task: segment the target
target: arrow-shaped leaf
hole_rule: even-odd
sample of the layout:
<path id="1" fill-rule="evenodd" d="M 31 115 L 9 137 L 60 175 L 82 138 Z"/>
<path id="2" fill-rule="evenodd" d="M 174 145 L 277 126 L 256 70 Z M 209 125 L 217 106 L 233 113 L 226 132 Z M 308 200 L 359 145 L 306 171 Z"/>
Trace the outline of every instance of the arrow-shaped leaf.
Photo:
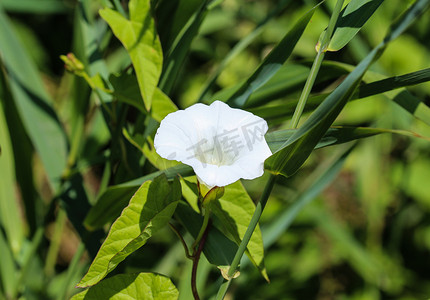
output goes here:
<path id="1" fill-rule="evenodd" d="M 160 42 L 156 30 L 154 21 L 151 15 L 150 0 L 132 0 L 129 2 L 130 20 L 126 19 L 118 12 L 108 8 L 100 10 L 101 17 L 108 23 L 116 37 L 120 40 L 128 52 L 136 72 L 141 94 L 146 108 L 149 111 L 151 107 L 152 99 L 155 90 L 161 73 L 163 56 Z"/>
<path id="2" fill-rule="evenodd" d="M 113 224 L 107 237 L 90 267 L 87 273 L 77 286 L 80 287 L 88 287 L 96 284 L 102 279 L 130 254 L 145 244 L 148 239 L 158 230 L 167 224 L 175 210 L 181 195 L 181 189 L 179 181 L 176 177 L 171 184 L 169 183 L 165 174 L 155 178 L 153 182 L 147 181 L 140 187 L 131 199 L 129 204 L 123 211 L 121 215 Z"/>

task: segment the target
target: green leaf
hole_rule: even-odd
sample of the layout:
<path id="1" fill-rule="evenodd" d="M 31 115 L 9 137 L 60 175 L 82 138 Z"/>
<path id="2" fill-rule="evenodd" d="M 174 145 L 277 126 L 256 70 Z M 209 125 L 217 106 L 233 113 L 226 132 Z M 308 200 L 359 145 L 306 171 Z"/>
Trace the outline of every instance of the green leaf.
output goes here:
<path id="1" fill-rule="evenodd" d="M 15 102 L 20 117 L 28 135 L 40 157 L 49 179 L 49 184 L 54 191 L 57 191 L 61 180 L 62 173 L 66 165 L 67 147 L 67 141 L 62 127 L 52 106 L 52 101 L 45 89 L 41 78 L 35 66 L 21 45 L 6 16 L 0 8 L 0 48 L 1 58 L 8 74 L 8 82 L 10 86 L 12 96 Z"/>
<path id="2" fill-rule="evenodd" d="M 156 121 L 160 122 L 170 113 L 177 111 L 178 109 L 177 107 L 172 101 L 161 89 L 157 88 L 155 91 L 151 110 L 151 115 Z"/>
<path id="3" fill-rule="evenodd" d="M 406 89 L 402 89 L 402 90 L 398 92 L 391 98 L 394 102 L 413 115 L 413 116 L 429 125 L 430 125 L 430 107 L 427 105 L 420 99 L 413 95 L 408 91 Z"/>
<path id="4" fill-rule="evenodd" d="M 210 206 L 211 210 L 220 221 L 225 230 L 232 236 L 235 242 L 239 245 L 248 227 L 255 210 L 255 206 L 254 203 L 247 193 L 241 182 L 239 181 L 225 187 L 224 195 L 217 201 L 210 202 Z M 264 247 L 261 232 L 258 225 L 251 237 L 246 253 L 251 261 L 259 270 L 264 278 L 268 281 L 268 278 L 264 264 Z"/>
<path id="5" fill-rule="evenodd" d="M 309 118 L 284 144 L 273 156 L 266 160 L 265 164 L 266 168 L 272 171 L 276 174 L 281 174 L 288 177 L 295 173 L 309 156 L 318 142 L 324 135 L 336 118 L 353 93 L 367 69 L 382 53 L 388 43 L 397 37 L 412 24 L 416 17 L 424 12 L 429 7 L 429 1 L 422 0 L 415 3 L 402 17 L 397 23 L 392 26 L 391 30 L 384 40 L 367 55 L 360 63 L 345 79 L 324 101 L 314 112 Z"/>
<path id="6" fill-rule="evenodd" d="M 302 35 L 315 10 L 316 6 L 304 15 L 267 56 L 257 69 L 239 89 L 231 96 L 227 102 L 229 104 L 237 107 L 241 107 L 245 106 L 248 99 L 253 92 L 265 84 L 280 68 L 285 62 L 291 54 L 296 44 Z"/>
<path id="7" fill-rule="evenodd" d="M 87 228 L 91 230 L 103 227 L 105 224 L 114 220 L 118 217 L 121 211 L 127 204 L 130 198 L 145 181 L 154 179 L 156 177 L 162 174 L 166 175 L 168 179 L 174 179 L 177 175 L 186 176 L 193 175 L 192 167 L 182 164 L 162 171 L 158 171 L 122 184 L 108 187 L 99 198 L 95 205 L 91 209 L 85 219 L 84 223 Z"/>
<path id="8" fill-rule="evenodd" d="M 147 181 L 141 186 L 131 199 L 129 204 L 123 211 L 121 215 L 112 226 L 108 235 L 91 265 L 87 273 L 77 286 L 82 287 L 86 287 L 91 286 L 97 283 L 102 279 L 130 254 L 145 244 L 148 239 L 158 230 L 168 223 L 177 205 L 181 195 L 181 190 L 179 181 L 176 177 L 170 184 L 164 174 L 155 178 L 153 182 Z"/>
<path id="9" fill-rule="evenodd" d="M 109 299 L 113 300 L 132 299 L 157 300 L 177 300 L 180 294 L 169 278 L 162 275 L 151 273 L 139 273 L 137 274 L 122 274 L 111 277 L 88 289 L 72 297 L 71 300 L 92 300 Z"/>
<path id="10" fill-rule="evenodd" d="M 6 118 L 4 111 L 4 106 L 10 99 L 6 90 L 5 82 L 2 74 L 0 74 L 0 157 L 0 172 L 1 176 L 0 185 L 0 224 L 4 229 L 7 238 L 13 253 L 18 254 L 21 249 L 24 238 L 24 231 L 23 224 L 20 212 L 19 202 L 16 196 L 16 191 L 14 188 L 16 180 L 15 166 L 13 148 Z"/>
<path id="11" fill-rule="evenodd" d="M 136 134 L 133 138 L 128 131 L 123 127 L 123 134 L 129 142 L 142 152 L 145 156 L 151 163 L 155 167 L 160 170 L 164 170 L 175 166 L 181 163 L 174 160 L 170 160 L 163 158 L 156 152 L 152 138 L 148 136 L 145 142 L 144 136 L 140 134 Z"/>
<path id="12" fill-rule="evenodd" d="M 188 203 L 194 211 L 200 213 L 200 209 L 198 203 L 199 202 L 198 198 L 199 190 L 198 192 L 197 177 L 195 176 L 191 176 L 186 178 L 181 177 L 180 180 L 181 181 L 182 193 L 183 197 Z"/>
<path id="13" fill-rule="evenodd" d="M 112 93 L 118 100 L 127 104 L 133 106 L 138 109 L 143 113 L 146 114 L 147 112 L 139 91 L 139 86 L 136 78 L 133 74 L 123 73 L 119 75 L 113 74 L 110 75 L 109 80 L 111 84 L 113 89 Z"/>
<path id="14" fill-rule="evenodd" d="M 120 40 L 129 53 L 132 62 L 134 66 L 142 97 L 147 111 L 150 110 L 154 93 L 161 73 L 163 56 L 161 46 L 151 14 L 150 0 L 131 0 L 129 3 L 130 21 L 123 17 L 120 13 L 108 8 L 100 10 L 101 17 L 108 23 L 116 37 Z"/>
<path id="15" fill-rule="evenodd" d="M 365 24 L 369 18 L 373 15 L 377 8 L 382 4 L 383 0 L 351 0 L 348 4 L 342 11 L 340 16 L 335 26 L 335 30 L 326 51 L 337 51 L 343 48 L 358 32 Z M 320 36 L 316 49 L 318 52 L 322 41 L 325 31 Z"/>
<path id="16" fill-rule="evenodd" d="M 16 297 L 17 275 L 15 264 L 11 250 L 6 241 L 3 235 L 3 231 L 0 231 L 0 251 L 2 254 L 2 262 L 0 265 L 0 278 L 1 282 L 2 290 L 7 298 L 8 299 L 13 299 Z"/>

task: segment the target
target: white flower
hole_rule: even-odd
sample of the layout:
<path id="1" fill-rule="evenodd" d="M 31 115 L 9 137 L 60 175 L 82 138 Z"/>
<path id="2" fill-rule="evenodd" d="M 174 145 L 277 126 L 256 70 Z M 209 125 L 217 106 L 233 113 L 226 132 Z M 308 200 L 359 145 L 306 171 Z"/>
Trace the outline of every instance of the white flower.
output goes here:
<path id="1" fill-rule="evenodd" d="M 215 101 L 210 106 L 202 104 L 196 104 L 184 110 L 177 111 L 166 116 L 162 121 L 154 139 L 154 145 L 157 153 L 164 158 L 177 160 L 192 167 L 200 181 L 210 187 L 228 185 L 240 179 L 253 179 L 261 176 L 264 171 L 264 161 L 272 154 L 264 138 L 268 128 L 267 121 L 247 111 L 231 108 L 226 104 L 220 101 Z"/>

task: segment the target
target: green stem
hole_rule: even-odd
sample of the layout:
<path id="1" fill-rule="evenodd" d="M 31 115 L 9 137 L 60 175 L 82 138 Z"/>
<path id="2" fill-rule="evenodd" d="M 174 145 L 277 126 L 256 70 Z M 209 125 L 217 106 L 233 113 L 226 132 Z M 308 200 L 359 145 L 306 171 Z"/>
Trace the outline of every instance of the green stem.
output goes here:
<path id="1" fill-rule="evenodd" d="M 310 93 L 314 84 L 321 65 L 335 28 L 336 23 L 340 14 L 343 4 L 344 0 L 338 0 L 331 16 L 327 30 L 326 30 L 320 46 L 316 57 L 312 66 L 301 95 L 292 118 L 291 123 L 291 128 L 297 128 L 300 118 L 302 114 Z"/>
<path id="2" fill-rule="evenodd" d="M 210 216 L 210 211 L 209 209 L 205 209 L 206 211 L 204 215 L 204 218 L 202 226 L 199 233 L 192 246 L 192 249 L 193 253 L 195 249 L 199 244 L 199 243 L 203 236 L 205 232 L 209 222 Z M 194 256 L 194 253 L 193 254 Z"/>
<path id="3" fill-rule="evenodd" d="M 252 235 L 258 223 L 266 204 L 270 194 L 272 190 L 276 179 L 275 175 L 271 174 L 259 201 L 256 206 L 256 208 L 246 232 L 236 253 L 231 264 L 227 274 L 227 278 L 232 278 L 237 271 L 240 261 L 246 249 Z M 223 299 L 232 280 L 225 280 L 221 286 L 218 292 L 216 299 L 219 300 Z"/>

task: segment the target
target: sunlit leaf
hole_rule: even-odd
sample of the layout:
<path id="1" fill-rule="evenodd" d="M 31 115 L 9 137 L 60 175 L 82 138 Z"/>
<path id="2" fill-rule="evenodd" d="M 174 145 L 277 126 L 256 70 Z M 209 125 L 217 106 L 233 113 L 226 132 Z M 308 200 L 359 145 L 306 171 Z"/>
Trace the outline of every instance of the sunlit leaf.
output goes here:
<path id="1" fill-rule="evenodd" d="M 107 188 L 99 198 L 96 204 L 92 207 L 87 216 L 84 223 L 86 227 L 93 230 L 104 226 L 106 223 L 111 222 L 117 218 L 122 210 L 127 204 L 130 198 L 145 181 L 154 179 L 156 177 L 162 174 L 166 175 L 168 179 L 172 179 L 178 175 L 189 176 L 193 174 L 192 168 L 183 164 L 162 171 L 158 171 L 136 179 L 128 182 Z"/>
<path id="2" fill-rule="evenodd" d="M 71 300 L 78 300 L 82 299 L 89 300 L 112 299 L 112 300 L 133 299 L 156 300 L 178 300 L 179 292 L 169 278 L 162 275 L 151 273 L 139 273 L 137 274 L 122 274 L 111 277 L 102 281 L 98 284 L 72 297 Z"/>
<path id="3" fill-rule="evenodd" d="M 147 111 L 150 110 L 154 93 L 161 73 L 163 56 L 159 39 L 155 27 L 154 21 L 151 15 L 150 0 L 133 0 L 129 2 L 130 21 L 123 17 L 120 13 L 108 8 L 100 10 L 100 15 L 109 25 L 116 36 L 122 43 L 127 50 L 134 66 L 142 97 Z"/>
<path id="4" fill-rule="evenodd" d="M 147 181 L 141 186 L 131 199 L 129 204 L 123 211 L 121 215 L 112 226 L 108 235 L 91 265 L 87 273 L 77 286 L 82 287 L 86 287 L 91 286 L 97 283 L 102 279 L 130 254 L 145 244 L 148 239 L 158 230 L 168 223 L 178 203 L 181 193 L 180 184 L 178 178 L 174 179 L 173 183 L 169 183 L 164 175 L 155 178 L 153 182 Z"/>

